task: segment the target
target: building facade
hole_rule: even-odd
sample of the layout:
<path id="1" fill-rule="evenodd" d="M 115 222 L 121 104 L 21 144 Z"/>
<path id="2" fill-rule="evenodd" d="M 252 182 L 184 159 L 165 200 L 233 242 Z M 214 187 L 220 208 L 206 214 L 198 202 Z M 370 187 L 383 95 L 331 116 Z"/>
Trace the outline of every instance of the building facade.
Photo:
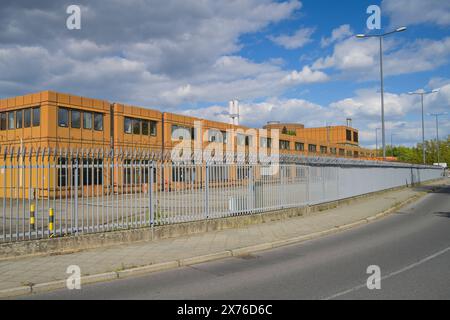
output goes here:
<path id="1" fill-rule="evenodd" d="M 256 154 L 279 154 L 370 159 L 375 156 L 374 152 L 359 147 L 358 130 L 345 126 L 338 126 L 319 128 L 306 128 L 300 124 L 269 123 L 261 130 L 177 114 L 51 91 L 37 93 L 0 100 L 0 165 L 4 167 L 0 175 L 0 183 L 3 182 L 2 195 L 13 198 L 44 198 L 57 193 L 63 193 L 74 184 L 93 187 L 80 189 L 97 195 L 107 185 L 115 192 L 127 192 L 133 178 L 131 167 L 136 161 L 136 150 L 159 154 L 161 159 L 166 155 L 176 155 L 188 161 L 199 154 L 201 159 L 221 159 L 228 150 L 245 155 L 244 162 Z M 19 154 L 29 157 L 28 161 L 40 168 L 43 177 L 34 177 L 32 168 L 21 165 L 24 160 Z M 154 181 L 180 180 L 181 175 L 160 170 L 162 177 L 154 177 Z M 241 171 L 225 173 L 234 179 L 244 175 Z M 202 181 L 206 175 L 204 168 L 194 173 Z M 120 154 L 120 158 L 104 157 L 105 153 Z M 121 170 L 114 170 L 114 161 L 121 164 Z M 14 167 L 7 176 L 4 169 Z M 147 188 L 143 182 L 138 188 Z M 190 148 L 179 148 L 180 144 Z M 148 176 L 143 179 L 148 181 Z"/>

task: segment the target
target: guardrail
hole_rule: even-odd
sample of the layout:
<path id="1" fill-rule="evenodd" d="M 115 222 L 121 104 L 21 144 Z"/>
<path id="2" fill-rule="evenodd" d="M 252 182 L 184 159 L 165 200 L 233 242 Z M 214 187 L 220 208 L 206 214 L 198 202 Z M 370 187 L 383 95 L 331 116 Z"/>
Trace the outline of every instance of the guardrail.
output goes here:
<path id="1" fill-rule="evenodd" d="M 153 226 L 240 215 L 244 215 L 327 202 L 400 186 L 410 185 L 442 177 L 443 170 L 439 167 L 333 158 L 280 156 L 280 163 L 263 163 L 256 161 L 226 163 L 213 163 L 206 159 L 181 163 L 170 162 L 156 153 L 143 151 L 119 152 L 100 150 L 11 150 L 5 149 L 0 160 L 0 242 L 6 242 L 66 236 Z"/>

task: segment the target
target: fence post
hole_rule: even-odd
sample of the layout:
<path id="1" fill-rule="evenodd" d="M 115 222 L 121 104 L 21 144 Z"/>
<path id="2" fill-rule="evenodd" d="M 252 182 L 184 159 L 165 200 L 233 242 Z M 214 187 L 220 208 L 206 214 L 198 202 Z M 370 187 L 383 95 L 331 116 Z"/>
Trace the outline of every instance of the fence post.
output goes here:
<path id="1" fill-rule="evenodd" d="M 205 187 L 205 212 L 206 218 L 209 218 L 209 173 L 209 167 L 207 162 L 205 165 Z"/>
<path id="2" fill-rule="evenodd" d="M 307 166 L 306 169 L 306 183 L 307 199 L 307 205 L 310 205 L 310 177 L 311 173 L 310 171 L 311 167 L 309 166 Z"/>
<path id="3" fill-rule="evenodd" d="M 326 167 L 322 166 L 321 168 L 321 172 L 322 188 L 322 202 L 325 202 L 327 198 L 326 197 L 326 183 L 325 181 Z"/>
<path id="4" fill-rule="evenodd" d="M 337 200 L 340 199 L 339 184 L 339 176 L 340 168 L 338 165 L 336 168 L 336 181 L 337 187 L 336 185 L 337 189 Z"/>
<path id="5" fill-rule="evenodd" d="M 253 213 L 254 211 L 254 205 L 256 194 L 255 195 L 254 178 L 254 166 L 249 164 L 249 169 L 248 178 L 249 182 L 248 187 L 249 194 L 247 204 L 248 209 L 249 213 Z"/>
<path id="6" fill-rule="evenodd" d="M 74 200 L 75 220 L 75 233 L 78 235 L 79 228 L 78 223 L 78 178 L 78 154 L 77 152 L 74 162 L 75 166 L 74 189 Z"/>
<path id="7" fill-rule="evenodd" d="M 154 225 L 154 215 L 153 196 L 153 190 L 154 170 L 154 165 L 153 160 L 150 164 L 149 186 L 149 202 L 150 218 L 150 222 L 152 228 Z"/>

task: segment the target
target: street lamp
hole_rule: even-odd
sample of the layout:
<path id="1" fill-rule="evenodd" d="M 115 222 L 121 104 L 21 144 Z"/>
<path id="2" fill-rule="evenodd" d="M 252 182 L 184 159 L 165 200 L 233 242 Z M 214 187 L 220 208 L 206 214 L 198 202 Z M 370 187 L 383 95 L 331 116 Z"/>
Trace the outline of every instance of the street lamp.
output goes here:
<path id="1" fill-rule="evenodd" d="M 423 164 L 427 163 L 426 162 L 425 147 L 425 142 L 424 123 L 424 95 L 431 94 L 439 92 L 439 89 L 434 89 L 436 90 L 428 91 L 429 92 L 422 90 L 423 91 L 411 92 L 407 93 L 410 95 L 420 95 L 421 97 L 421 105 L 422 123 L 422 146 Z"/>
<path id="2" fill-rule="evenodd" d="M 385 131 L 384 112 L 384 88 L 383 65 L 383 43 L 382 39 L 386 36 L 396 33 L 405 31 L 408 28 L 404 27 L 401 27 L 389 32 L 382 34 L 373 35 L 359 34 L 355 36 L 358 38 L 372 38 L 374 37 L 379 38 L 380 55 L 380 67 L 381 89 L 381 111 L 382 133 L 382 139 L 383 155 L 383 159 L 387 158 L 386 157 Z"/>
<path id="3" fill-rule="evenodd" d="M 439 116 L 447 115 L 448 113 L 449 112 L 445 112 L 441 113 L 429 113 L 426 115 L 433 116 L 436 118 L 436 134 L 437 152 L 437 162 L 440 163 L 440 158 L 439 133 L 439 124 L 438 120 Z"/>

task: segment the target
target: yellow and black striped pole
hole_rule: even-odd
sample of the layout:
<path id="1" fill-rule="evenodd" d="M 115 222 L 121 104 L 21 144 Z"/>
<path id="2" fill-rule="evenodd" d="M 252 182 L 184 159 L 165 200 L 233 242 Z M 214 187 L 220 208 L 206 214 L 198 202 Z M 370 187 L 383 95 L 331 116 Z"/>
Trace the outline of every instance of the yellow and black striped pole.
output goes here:
<path id="1" fill-rule="evenodd" d="M 53 208 L 50 208 L 49 211 L 49 222 L 48 227 L 50 235 L 50 237 L 54 236 L 54 213 Z"/>
<path id="2" fill-rule="evenodd" d="M 32 204 L 30 206 L 30 225 L 32 230 L 34 231 L 35 229 L 35 206 L 36 205 Z"/>

